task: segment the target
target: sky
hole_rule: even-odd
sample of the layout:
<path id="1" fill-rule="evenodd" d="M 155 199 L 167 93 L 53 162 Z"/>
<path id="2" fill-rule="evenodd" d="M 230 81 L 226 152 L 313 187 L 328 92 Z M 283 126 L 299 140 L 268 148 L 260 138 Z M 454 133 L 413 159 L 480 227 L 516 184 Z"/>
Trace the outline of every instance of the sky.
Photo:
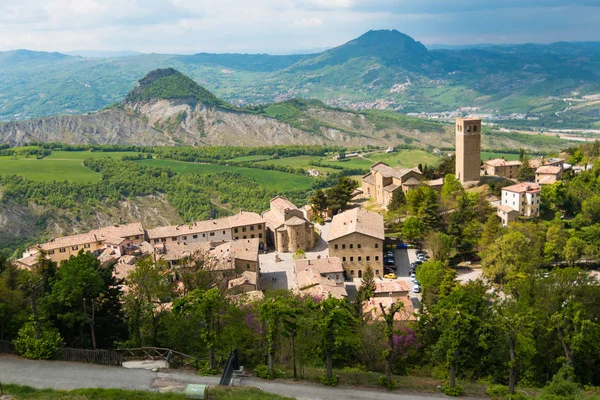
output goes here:
<path id="1" fill-rule="evenodd" d="M 201 52 L 224 53 L 228 52 L 284 54 L 317 51 L 340 45 L 372 29 L 396 29 L 425 44 L 530 43 L 545 43 L 559 41 L 600 41 L 600 0 L 271 0 L 0 0 L 0 51 L 18 49 L 65 52 L 79 50 L 123 51 L 130 50 L 147 53 L 168 53 L 191 54 Z"/>

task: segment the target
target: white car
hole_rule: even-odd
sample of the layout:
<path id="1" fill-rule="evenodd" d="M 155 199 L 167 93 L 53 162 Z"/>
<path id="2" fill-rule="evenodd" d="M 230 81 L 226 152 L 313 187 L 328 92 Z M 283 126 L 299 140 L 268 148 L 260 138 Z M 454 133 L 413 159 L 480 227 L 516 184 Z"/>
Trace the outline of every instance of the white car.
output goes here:
<path id="1" fill-rule="evenodd" d="M 412 282 L 414 282 L 416 279 L 416 275 L 415 273 L 411 273 L 410 276 Z"/>
<path id="2" fill-rule="evenodd" d="M 420 285 L 418 284 L 414 284 L 413 291 L 415 293 L 420 293 L 421 291 Z"/>

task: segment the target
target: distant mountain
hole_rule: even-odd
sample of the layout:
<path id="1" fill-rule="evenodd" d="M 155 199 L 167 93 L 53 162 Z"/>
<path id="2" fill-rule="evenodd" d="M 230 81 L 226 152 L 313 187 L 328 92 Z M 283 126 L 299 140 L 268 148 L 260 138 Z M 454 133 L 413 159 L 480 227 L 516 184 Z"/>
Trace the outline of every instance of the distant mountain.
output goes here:
<path id="1" fill-rule="evenodd" d="M 133 51 L 111 51 L 89 50 L 78 50 L 76 51 L 72 51 L 64 53 L 72 56 L 76 56 L 88 58 L 114 58 L 134 56 L 140 55 L 144 53 Z"/>
<path id="2" fill-rule="evenodd" d="M 86 115 L 63 116 L 11 122 L 0 125 L 0 143 L 22 145 L 32 141 L 83 144 L 188 145 L 225 145 L 256 146 L 286 144 L 335 144 L 352 146 L 371 145 L 386 145 L 402 143 L 426 145 L 451 145 L 452 139 L 447 126 L 391 113 L 372 111 L 361 113 L 330 108 L 318 100 L 291 100 L 279 103 L 246 108 L 240 108 L 223 101 L 188 77 L 173 68 L 153 70 L 140 80 L 121 102 L 103 110 Z"/>
<path id="3" fill-rule="evenodd" d="M 317 54 L 276 56 L 261 54 L 216 54 L 176 55 L 150 54 L 106 59 L 73 57 L 56 53 L 0 53 L 0 121 L 18 120 L 52 115 L 79 114 L 95 111 L 122 100 L 141 77 L 154 69 L 175 68 L 225 101 L 236 106 L 265 104 L 299 98 L 320 100 L 332 106 L 354 109 L 381 108 L 407 113 L 453 111 L 461 107 L 477 107 L 483 113 L 502 117 L 502 123 L 523 126 L 581 128 L 600 128 L 600 43 L 569 43 L 509 45 L 432 50 L 417 41 L 395 30 L 370 31 L 345 44 Z M 504 119 L 510 114 L 519 114 L 513 122 Z"/>

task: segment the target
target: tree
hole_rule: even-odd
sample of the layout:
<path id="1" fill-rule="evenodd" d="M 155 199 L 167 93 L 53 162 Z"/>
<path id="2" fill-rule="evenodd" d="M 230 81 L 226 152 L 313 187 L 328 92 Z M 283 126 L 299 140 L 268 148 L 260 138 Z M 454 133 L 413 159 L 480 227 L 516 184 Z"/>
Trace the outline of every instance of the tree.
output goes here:
<path id="1" fill-rule="evenodd" d="M 189 314 L 194 314 L 200 322 L 200 332 L 199 337 L 202 339 L 209 351 L 209 367 L 212 371 L 216 368 L 215 353 L 215 348 L 219 341 L 219 317 L 223 310 L 225 304 L 225 300 L 223 296 L 216 287 L 208 290 L 195 289 L 186 296 L 175 301 L 173 309 L 176 314 L 184 315 Z"/>
<path id="2" fill-rule="evenodd" d="M 421 220 L 417 217 L 408 217 L 402 225 L 401 232 L 402 235 L 406 240 L 411 241 L 422 239 L 425 233 L 425 228 Z"/>
<path id="3" fill-rule="evenodd" d="M 535 180 L 535 171 L 531 166 L 528 158 L 524 157 L 522 161 L 522 163 L 517 172 L 517 180 L 520 182 L 531 182 Z"/>
<path id="4" fill-rule="evenodd" d="M 325 193 L 322 189 L 318 189 L 315 193 L 310 199 L 310 203 L 315 216 L 319 216 L 322 217 L 327 210 L 327 198 Z"/>
<path id="5" fill-rule="evenodd" d="M 483 227 L 483 230 L 479 240 L 478 247 L 480 252 L 486 250 L 496 239 L 502 235 L 502 226 L 497 216 L 495 215 L 490 215 Z"/>
<path id="6" fill-rule="evenodd" d="M 360 288 L 358 292 L 358 297 L 361 303 L 368 300 L 374 296 L 375 290 L 376 288 L 373 268 L 368 264 L 364 272 L 361 280 L 361 284 Z"/>
<path id="7" fill-rule="evenodd" d="M 425 247 L 431 249 L 432 253 L 432 260 L 445 261 L 449 258 L 452 247 L 453 240 L 450 236 L 442 232 L 430 232 L 425 239 Z"/>
<path id="8" fill-rule="evenodd" d="M 151 341 L 152 346 L 156 346 L 158 342 L 159 316 L 162 311 L 161 306 L 171 293 L 168 277 L 168 264 L 162 260 L 154 261 L 150 256 L 137 261 L 134 268 L 125 279 L 128 289 L 127 295 L 125 297 L 125 309 L 135 345 L 140 346 L 144 343 L 142 332 L 148 322 L 150 323 Z"/>
<path id="9" fill-rule="evenodd" d="M 348 302 L 344 299 L 338 299 L 330 297 L 311 306 L 316 310 L 317 314 L 315 323 L 316 331 L 320 338 L 322 345 L 322 349 L 325 354 L 326 366 L 326 377 L 328 382 L 333 383 L 333 359 L 336 348 L 341 344 L 340 338 L 342 335 L 350 333 L 352 328 L 356 326 L 356 321 Z"/>
<path id="10" fill-rule="evenodd" d="M 427 261 L 420 266 L 416 271 L 416 276 L 422 288 L 423 294 L 422 296 L 423 308 L 429 309 L 435 305 L 440 298 L 448 295 L 456 284 L 455 277 L 456 277 L 456 273 L 453 269 L 449 268 L 441 261 Z"/>
<path id="11" fill-rule="evenodd" d="M 392 366 L 394 362 L 396 353 L 394 350 L 395 346 L 394 339 L 394 320 L 395 314 L 404 308 L 404 304 L 400 301 L 393 302 L 387 311 L 380 302 L 379 304 L 385 323 L 385 335 L 388 342 L 388 347 L 384 352 L 384 357 L 386 361 L 385 373 L 386 375 L 386 386 L 391 388 L 393 384 L 392 377 Z"/>
<path id="12" fill-rule="evenodd" d="M 275 377 L 274 365 L 278 338 L 281 333 L 283 324 L 287 321 L 296 318 L 300 311 L 298 308 L 292 306 L 293 300 L 288 297 L 278 296 L 265 299 L 259 308 L 259 315 L 266 327 L 268 364 L 269 374 L 271 377 Z"/>
<path id="13" fill-rule="evenodd" d="M 564 259 L 564 252 L 568 237 L 568 233 L 564 230 L 560 215 L 561 214 L 557 212 L 554 219 L 550 225 L 546 233 L 546 241 L 544 244 L 544 253 L 546 262 L 550 263 L 554 263 L 560 260 Z"/>
<path id="14" fill-rule="evenodd" d="M 447 174 L 444 178 L 444 183 L 442 187 L 441 194 L 441 201 L 443 206 L 445 210 L 450 210 L 456 207 L 456 203 L 460 197 L 464 195 L 465 191 L 462 185 L 459 181 L 454 174 Z"/>
<path id="15" fill-rule="evenodd" d="M 584 241 L 576 237 L 572 237 L 566 241 L 566 246 L 565 244 L 564 251 L 565 259 L 568 263 L 568 264 L 572 266 L 584 256 L 587 245 Z"/>
<path id="16" fill-rule="evenodd" d="M 326 192 L 327 204 L 327 208 L 334 214 L 336 214 L 344 209 L 351 199 L 351 195 L 354 190 L 358 187 L 358 182 L 346 177 L 341 177 L 336 186 L 329 188 Z"/>
<path id="17" fill-rule="evenodd" d="M 99 297 L 104 287 L 104 282 L 100 274 L 100 263 L 92 253 L 81 250 L 78 255 L 62 263 L 56 274 L 56 279 L 52 285 L 51 292 L 45 300 L 47 305 L 61 322 L 65 324 L 65 332 L 73 328 L 78 328 L 80 345 L 84 346 L 83 334 L 85 325 L 89 326 L 92 349 L 97 348 L 95 326 Z"/>
<path id="18" fill-rule="evenodd" d="M 403 191 L 404 190 L 399 189 L 394 191 L 390 202 L 387 207 L 389 211 L 395 211 L 399 210 L 402 206 L 406 204 L 406 197 Z"/>
<path id="19" fill-rule="evenodd" d="M 532 251 L 531 245 L 531 241 L 520 232 L 509 232 L 496 240 L 488 249 L 482 252 L 482 263 L 483 274 L 489 279 L 497 283 L 505 283 L 516 278 L 532 272 L 534 267 L 538 262 Z"/>
<path id="20" fill-rule="evenodd" d="M 421 186 L 416 189 L 409 191 L 406 196 L 408 209 L 411 215 L 419 218 L 424 226 L 425 232 L 427 232 L 439 225 L 439 215 L 438 196 L 436 191 L 428 186 Z"/>

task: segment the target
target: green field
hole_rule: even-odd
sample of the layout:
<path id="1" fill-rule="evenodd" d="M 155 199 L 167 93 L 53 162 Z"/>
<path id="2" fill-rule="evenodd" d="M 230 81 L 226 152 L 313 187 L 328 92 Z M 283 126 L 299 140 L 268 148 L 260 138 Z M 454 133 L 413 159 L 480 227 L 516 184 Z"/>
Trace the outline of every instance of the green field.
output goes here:
<path id="1" fill-rule="evenodd" d="M 517 154 L 510 153 L 506 153 L 490 152 L 482 151 L 481 154 L 481 159 L 482 161 L 486 161 L 492 159 L 503 158 L 508 161 L 513 161 L 518 160 L 519 156 L 518 152 Z"/>
<path id="2" fill-rule="evenodd" d="M 258 161 L 267 160 L 272 158 L 272 156 L 268 155 L 251 155 L 247 156 L 242 156 L 233 158 L 227 160 L 236 161 Z"/>
<path id="3" fill-rule="evenodd" d="M 330 159 L 323 159 L 322 163 L 327 163 L 335 165 L 341 165 L 347 168 L 358 168 L 369 169 L 372 164 L 380 161 L 384 162 L 392 167 L 396 167 L 398 166 L 408 168 L 416 167 L 420 164 L 433 166 L 439 163 L 440 158 L 432 154 L 422 150 L 416 150 L 401 150 L 393 153 L 377 152 L 364 154 L 361 158 L 355 157 L 347 159 L 344 161 L 337 161 Z"/>
<path id="4" fill-rule="evenodd" d="M 58 181 L 87 182 L 95 182 L 101 179 L 101 174 L 94 172 L 83 166 L 81 159 L 38 159 L 31 157 L 27 159 L 23 156 L 18 156 L 16 160 L 12 157 L 4 156 L 0 158 L 0 175 L 7 175 L 16 174 L 33 180 L 42 181 L 49 181 L 54 180 Z"/>
<path id="5" fill-rule="evenodd" d="M 322 172 L 338 172 L 332 168 L 312 166 L 308 163 L 311 161 L 317 161 L 322 158 L 318 156 L 297 156 L 295 157 L 272 159 L 265 161 L 257 162 L 257 164 L 271 165 L 271 164 L 276 165 L 287 166 L 295 168 L 302 168 L 306 170 L 311 169 L 315 169 Z"/>
<path id="6" fill-rule="evenodd" d="M 284 192 L 294 190 L 305 190 L 310 188 L 313 182 L 313 178 L 277 171 L 212 164 L 203 164 L 168 160 L 155 159 L 151 160 L 136 161 L 143 165 L 157 167 L 169 167 L 178 173 L 201 174 L 207 174 L 225 172 L 238 173 L 252 178 L 260 185 L 267 189 Z"/>
<path id="7" fill-rule="evenodd" d="M 134 152 L 103 152 L 81 151 L 53 151 L 49 156 L 45 157 L 46 159 L 55 160 L 80 160 L 82 161 L 89 158 L 102 158 L 111 157 L 116 159 L 120 159 L 124 156 L 132 156 L 138 154 Z"/>

